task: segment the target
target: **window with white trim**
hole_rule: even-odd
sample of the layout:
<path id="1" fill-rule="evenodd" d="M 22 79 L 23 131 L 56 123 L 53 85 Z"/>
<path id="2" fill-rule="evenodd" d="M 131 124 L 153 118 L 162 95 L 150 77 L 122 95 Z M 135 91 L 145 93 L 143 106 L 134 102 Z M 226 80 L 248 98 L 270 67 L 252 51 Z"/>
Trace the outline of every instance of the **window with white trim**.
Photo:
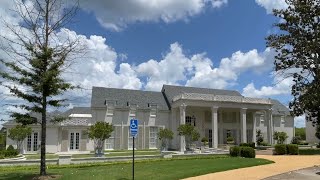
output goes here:
<path id="1" fill-rule="evenodd" d="M 158 138 L 157 140 L 158 136 L 157 138 L 158 131 L 158 127 L 150 127 L 149 140 L 149 148 L 157 148 L 157 142 Z"/>
<path id="2" fill-rule="evenodd" d="M 196 119 L 194 115 L 190 116 L 186 116 L 185 120 L 186 118 L 186 124 L 187 124 L 191 125 L 196 126 Z"/>
<path id="3" fill-rule="evenodd" d="M 105 149 L 108 150 L 113 150 L 114 148 L 114 144 L 115 142 L 114 133 L 115 135 L 114 130 L 111 134 L 111 137 L 105 140 Z"/>

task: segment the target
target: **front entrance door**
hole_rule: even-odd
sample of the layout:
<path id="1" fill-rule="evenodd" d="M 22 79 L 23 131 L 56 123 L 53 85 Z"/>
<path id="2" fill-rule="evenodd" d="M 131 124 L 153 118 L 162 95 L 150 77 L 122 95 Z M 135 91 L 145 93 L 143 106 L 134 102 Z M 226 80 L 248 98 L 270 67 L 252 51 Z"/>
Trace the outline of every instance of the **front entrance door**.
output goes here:
<path id="1" fill-rule="evenodd" d="M 78 150 L 79 150 L 80 137 L 80 133 L 78 132 L 71 132 L 69 138 L 69 150 L 73 151 Z"/>
<path id="2" fill-rule="evenodd" d="M 34 152 L 38 151 L 39 145 L 38 147 L 39 134 L 38 132 L 34 132 L 30 135 L 28 135 L 27 140 L 27 152 Z"/>

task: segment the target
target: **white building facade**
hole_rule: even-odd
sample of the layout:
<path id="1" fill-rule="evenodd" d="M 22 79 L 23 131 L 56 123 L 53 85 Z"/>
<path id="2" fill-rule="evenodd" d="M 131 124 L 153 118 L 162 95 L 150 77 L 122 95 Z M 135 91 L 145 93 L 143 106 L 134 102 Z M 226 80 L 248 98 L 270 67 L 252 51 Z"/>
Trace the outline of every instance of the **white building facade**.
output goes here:
<path id="1" fill-rule="evenodd" d="M 287 141 L 289 143 L 294 135 L 294 121 L 287 108 L 278 101 L 270 99 L 252 98 L 244 97 L 236 91 L 211 89 L 165 85 L 160 92 L 156 92 L 110 88 L 94 87 L 92 91 L 91 107 L 83 108 L 74 108 L 62 114 L 68 117 L 68 120 L 58 124 L 50 124 L 48 127 L 47 152 L 51 153 L 55 153 L 59 152 L 64 153 L 73 152 L 94 151 L 93 141 L 89 140 L 86 134 L 88 127 L 98 121 L 104 121 L 110 123 L 114 126 L 114 131 L 109 139 L 105 143 L 105 150 L 132 149 L 132 138 L 129 134 L 129 127 L 130 119 L 138 119 L 139 123 L 139 132 L 135 142 L 135 149 L 155 149 L 159 148 L 159 144 L 157 134 L 161 128 L 168 128 L 174 132 L 174 138 L 170 143 L 170 149 L 185 151 L 185 140 L 183 136 L 178 136 L 177 129 L 181 124 L 189 124 L 195 127 L 200 134 L 200 138 L 205 137 L 209 138 L 209 146 L 213 148 L 220 148 L 220 146 L 226 144 L 227 136 L 232 136 L 237 144 L 244 142 L 256 142 L 256 130 L 260 129 L 266 142 L 273 144 L 273 131 L 285 131 L 289 137 Z M 32 126 L 34 133 L 25 140 L 25 153 L 38 152 L 40 141 L 40 126 Z M 3 126 L 10 128 L 15 125 L 8 123 Z M 15 144 L 9 139 L 7 139 L 8 144 Z M 198 145 L 200 146 L 200 139 Z"/>

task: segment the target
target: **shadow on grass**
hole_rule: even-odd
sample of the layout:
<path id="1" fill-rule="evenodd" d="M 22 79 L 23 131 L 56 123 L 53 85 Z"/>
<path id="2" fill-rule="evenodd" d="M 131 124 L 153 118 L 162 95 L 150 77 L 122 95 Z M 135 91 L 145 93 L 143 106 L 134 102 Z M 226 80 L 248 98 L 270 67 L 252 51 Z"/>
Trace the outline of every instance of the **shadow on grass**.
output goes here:
<path id="1" fill-rule="evenodd" d="M 17 180 L 21 179 L 26 180 L 33 180 L 31 179 L 37 175 L 38 174 L 32 173 L 15 173 L 9 172 L 11 173 L 5 173 L 0 175 L 0 180 Z"/>
<path id="2" fill-rule="evenodd" d="M 49 180 L 53 180 L 61 178 L 61 175 L 52 174 L 48 174 L 48 176 L 42 177 L 44 176 L 39 177 L 39 174 L 35 173 L 6 173 L 1 175 L 0 176 L 0 180 L 29 180 L 38 179 Z"/>

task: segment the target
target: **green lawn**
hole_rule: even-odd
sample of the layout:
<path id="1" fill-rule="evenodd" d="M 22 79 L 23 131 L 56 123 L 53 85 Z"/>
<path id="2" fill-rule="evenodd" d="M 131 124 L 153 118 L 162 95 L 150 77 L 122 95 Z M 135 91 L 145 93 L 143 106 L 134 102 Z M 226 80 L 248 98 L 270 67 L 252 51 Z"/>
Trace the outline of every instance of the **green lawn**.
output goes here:
<path id="1" fill-rule="evenodd" d="M 109 154 L 105 154 L 106 157 L 119 156 L 132 156 L 132 151 L 114 151 L 116 152 L 108 151 L 110 152 L 105 152 Z M 160 155 L 160 152 L 158 151 L 135 151 L 135 155 Z M 91 157 L 95 157 L 95 155 L 93 154 L 76 154 L 72 155 L 72 158 L 82 158 Z M 26 159 L 40 159 L 40 154 L 36 154 L 34 155 L 25 155 Z M 53 154 L 47 154 L 46 157 L 46 159 L 55 159 L 59 157 L 59 155 Z"/>
<path id="2" fill-rule="evenodd" d="M 263 159 L 235 158 L 222 156 L 213 158 L 185 159 L 146 161 L 137 162 L 135 166 L 135 179 L 161 179 L 165 180 L 170 179 L 170 180 L 196 176 L 204 174 L 240 168 L 272 163 L 273 162 Z M 86 167 L 70 167 L 60 168 L 57 166 L 48 169 L 48 173 L 63 175 L 60 179 L 65 180 L 73 180 L 71 179 L 82 180 L 94 179 L 100 180 L 109 179 L 107 180 L 118 179 L 132 179 L 131 163 L 115 163 L 113 164 L 107 164 L 96 166 L 97 165 Z M 0 168 L 0 179 L 10 179 L 14 180 L 19 179 L 28 179 L 38 173 L 38 169 L 36 167 L 22 170 L 26 167 L 4 169 L 6 167 Z"/>

